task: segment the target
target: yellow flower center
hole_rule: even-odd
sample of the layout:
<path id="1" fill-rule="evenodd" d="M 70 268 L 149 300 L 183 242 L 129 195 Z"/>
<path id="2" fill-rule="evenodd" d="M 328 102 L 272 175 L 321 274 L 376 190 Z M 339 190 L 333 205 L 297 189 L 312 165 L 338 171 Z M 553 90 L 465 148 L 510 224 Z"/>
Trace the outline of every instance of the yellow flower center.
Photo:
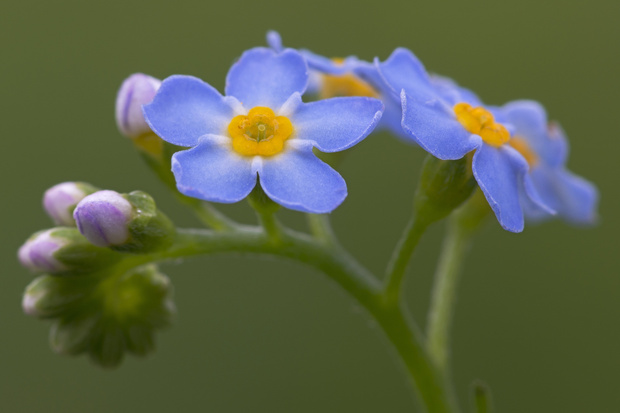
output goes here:
<path id="1" fill-rule="evenodd" d="M 233 118 L 228 127 L 228 131 L 232 140 L 233 149 L 239 154 L 247 156 L 253 156 L 257 155 L 268 156 L 274 155 L 282 151 L 284 145 L 284 141 L 290 137 L 293 131 L 293 126 L 289 119 L 284 116 L 275 116 L 274 112 L 270 108 L 264 107 L 254 107 L 248 113 L 248 115 L 240 115 Z"/>
<path id="2" fill-rule="evenodd" d="M 506 143 L 510 140 L 510 135 L 508 131 L 502 124 L 495 122 L 493 115 L 489 111 L 482 107 L 473 107 L 467 103 L 457 103 L 453 109 L 456 115 L 457 119 L 466 130 L 473 134 L 479 135 L 485 143 L 493 146 L 498 147 Z"/>
<path id="3" fill-rule="evenodd" d="M 378 97 L 377 92 L 368 84 L 352 73 L 346 73 L 342 75 L 323 75 L 322 84 L 319 93 L 319 99 L 326 99 L 336 97 L 358 96 L 367 97 Z M 336 58 L 331 60 L 338 65 L 342 65 L 345 59 Z"/>
<path id="4" fill-rule="evenodd" d="M 538 155 L 534 152 L 525 139 L 521 138 L 522 137 L 514 136 L 510 141 L 509 145 L 519 152 L 526 160 L 531 167 L 535 166 L 538 162 Z"/>

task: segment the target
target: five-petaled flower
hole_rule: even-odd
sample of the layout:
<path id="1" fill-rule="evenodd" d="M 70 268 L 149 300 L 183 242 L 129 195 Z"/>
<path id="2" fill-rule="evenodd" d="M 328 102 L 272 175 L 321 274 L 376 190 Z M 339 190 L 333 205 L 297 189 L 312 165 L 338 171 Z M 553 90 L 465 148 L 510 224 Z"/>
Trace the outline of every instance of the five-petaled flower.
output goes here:
<path id="1" fill-rule="evenodd" d="M 472 168 L 475 178 L 503 228 L 512 232 L 521 232 L 524 226 L 524 214 L 520 199 L 523 193 L 529 202 L 550 215 L 554 212 L 538 193 L 528 172 L 528 163 L 521 153 L 512 146 L 510 125 L 501 123 L 493 114 L 473 93 L 444 78 L 429 76 L 421 63 L 408 49 L 398 49 L 384 62 L 376 61 L 377 68 L 384 80 L 396 93 L 400 93 L 402 108 L 402 127 L 408 136 L 433 156 L 445 160 L 460 159 L 473 151 Z"/>
<path id="2" fill-rule="evenodd" d="M 530 168 L 529 172 L 535 187 L 546 204 L 557 212 L 557 216 L 575 224 L 591 224 L 595 222 L 597 217 L 596 213 L 598 198 L 598 192 L 595 186 L 581 177 L 575 175 L 566 169 L 566 164 L 568 153 L 568 143 L 561 127 L 556 123 L 548 122 L 545 109 L 538 103 L 534 101 L 521 100 L 508 103 L 498 110 L 497 115 L 515 128 L 510 142 L 513 148 L 520 152 L 528 162 Z M 541 209 L 526 197 L 522 197 L 522 202 L 526 218 L 537 221 L 552 217 L 546 211 Z"/>
<path id="3" fill-rule="evenodd" d="M 231 203 L 244 199 L 256 185 L 259 177 L 262 189 L 274 201 L 290 209 L 314 213 L 329 213 L 343 202 L 347 194 L 346 184 L 339 174 L 313 154 L 313 148 L 326 152 L 342 151 L 358 143 L 372 131 L 381 117 L 383 105 L 379 100 L 367 97 L 343 97 L 305 103 L 300 99 L 308 84 L 308 66 L 301 54 L 291 49 L 286 49 L 279 52 L 264 48 L 256 48 L 245 52 L 231 68 L 227 76 L 224 96 L 208 84 L 194 77 L 175 75 L 164 80 L 152 103 L 144 107 L 145 117 L 151 129 L 163 139 L 173 144 L 192 148 L 173 155 L 172 166 L 179 191 L 186 195 L 214 202 Z"/>

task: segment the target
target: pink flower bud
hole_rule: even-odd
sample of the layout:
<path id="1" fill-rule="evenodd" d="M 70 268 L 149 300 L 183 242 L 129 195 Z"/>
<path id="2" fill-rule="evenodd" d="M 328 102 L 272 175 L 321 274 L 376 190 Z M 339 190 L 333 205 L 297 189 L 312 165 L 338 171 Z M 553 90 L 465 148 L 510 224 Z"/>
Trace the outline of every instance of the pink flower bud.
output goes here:
<path id="1" fill-rule="evenodd" d="M 144 119 L 142 111 L 142 106 L 151 102 L 160 86 L 162 81 L 139 72 L 128 77 L 123 83 L 117 95 L 116 104 L 116 119 L 119 130 L 125 135 L 132 138 L 137 137 L 151 130 Z"/>
<path id="2" fill-rule="evenodd" d="M 53 228 L 36 234 L 24 243 L 20 248 L 18 252 L 18 256 L 19 260 L 23 266 L 33 271 L 38 272 L 56 273 L 61 272 L 68 268 L 53 256 L 59 249 L 68 243 L 67 239 L 52 236 Z"/>
<path id="3" fill-rule="evenodd" d="M 97 189 L 88 184 L 75 182 L 65 182 L 56 185 L 47 190 L 44 195 L 43 202 L 44 208 L 55 224 L 63 226 L 74 226 L 76 225 L 72 215 L 74 207 L 86 196 L 96 191 Z"/>
<path id="4" fill-rule="evenodd" d="M 133 214 L 133 208 L 130 202 L 117 192 L 109 190 L 106 190 L 97 192 L 86 197 L 78 204 L 74 211 L 73 215 L 79 230 L 83 236 L 96 246 L 105 247 L 120 245 L 128 241 L 130 235 L 128 226 Z"/>

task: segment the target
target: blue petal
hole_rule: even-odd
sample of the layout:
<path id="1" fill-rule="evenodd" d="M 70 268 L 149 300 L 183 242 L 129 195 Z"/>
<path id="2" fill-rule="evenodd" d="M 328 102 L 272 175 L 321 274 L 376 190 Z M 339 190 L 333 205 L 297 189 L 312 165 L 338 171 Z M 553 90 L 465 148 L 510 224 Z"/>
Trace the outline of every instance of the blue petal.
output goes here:
<path id="1" fill-rule="evenodd" d="M 523 211 L 519 200 L 520 184 L 523 168 L 527 169 L 527 163 L 523 160 L 524 165 L 509 155 L 505 148 L 496 148 L 489 145 L 482 145 L 474 154 L 472 166 L 474 176 L 502 227 L 510 232 L 521 232 L 524 226 Z"/>
<path id="2" fill-rule="evenodd" d="M 259 173 L 261 186 L 267 195 L 276 202 L 290 209 L 313 213 L 329 213 L 341 204 L 347 196 L 347 190 L 345 181 L 336 171 L 313 155 L 311 144 L 295 144 L 291 141 L 283 152 L 279 155 L 263 159 L 262 171 Z"/>
<path id="3" fill-rule="evenodd" d="M 448 160 L 460 159 L 468 153 L 482 145 L 482 140 L 479 136 L 471 134 L 457 121 L 451 108 L 446 106 L 444 102 L 437 99 L 429 101 L 421 101 L 417 98 L 413 98 L 403 91 L 401 98 L 403 111 L 402 118 L 402 126 L 412 139 L 428 152 L 439 159 Z"/>
<path id="4" fill-rule="evenodd" d="M 279 53 L 267 48 L 255 48 L 245 52 L 237 62 L 229 70 L 226 81 L 226 94 L 237 98 L 247 110 L 257 106 L 264 106 L 276 110 L 295 92 L 303 93 L 307 87 L 308 79 L 308 68 L 304 59 L 296 50 L 286 49 Z"/>
<path id="5" fill-rule="evenodd" d="M 411 51 L 403 48 L 397 48 L 386 61 L 381 63 L 375 59 L 375 64 L 384 80 L 390 87 L 394 93 L 399 94 L 403 88 L 407 93 L 420 98 L 420 100 L 429 100 L 437 97 L 437 93 L 432 86 L 428 75 L 423 65 Z"/>
<path id="6" fill-rule="evenodd" d="M 412 144 L 416 142 L 411 139 L 410 135 L 404 131 L 402 124 L 402 105 L 399 99 L 394 98 L 392 94 L 387 95 L 382 95 L 381 98 L 384 105 L 384 111 L 376 130 L 381 130 L 386 129 L 405 142 Z"/>
<path id="7" fill-rule="evenodd" d="M 461 102 L 468 103 L 473 106 L 483 106 L 482 102 L 476 94 L 470 90 L 459 86 L 453 79 L 434 74 L 430 76 L 431 82 L 436 91 L 447 101 L 454 105 L 455 104 Z"/>
<path id="8" fill-rule="evenodd" d="M 199 79 L 191 76 L 174 75 L 164 80 L 154 99 L 150 104 L 143 106 L 143 111 L 147 122 L 152 130 L 163 139 L 173 144 L 183 146 L 193 146 L 197 144 L 199 138 L 206 134 L 224 134 L 233 114 L 233 110 L 224 97 L 213 87 Z"/>
<path id="9" fill-rule="evenodd" d="M 410 143 L 414 143 L 409 136 L 404 132 L 401 124 L 402 116 L 402 109 L 400 95 L 395 93 L 387 84 L 379 72 L 376 66 L 360 60 L 354 69 L 354 73 L 373 87 L 380 94 L 380 98 L 384 105 L 384 111 L 381 120 L 377 126 L 376 130 L 384 129 L 388 130 L 406 142 Z"/>
<path id="10" fill-rule="evenodd" d="M 596 222 L 597 218 L 598 191 L 593 184 L 580 177 L 575 175 L 563 168 L 551 168 L 541 165 L 533 170 L 531 174 L 534 185 L 546 203 L 557 212 L 558 216 L 574 224 L 592 224 Z M 552 217 L 535 206 L 528 205 L 526 212 L 526 217 L 536 220 Z"/>
<path id="11" fill-rule="evenodd" d="M 257 180 L 257 169 L 253 165 L 253 158 L 239 155 L 233 151 L 230 138 L 222 136 L 208 135 L 201 138 L 197 146 L 191 149 L 175 153 L 172 158 L 172 170 L 175 176 L 179 191 L 188 196 L 214 202 L 231 203 L 244 199 L 253 189 Z"/>
<path id="12" fill-rule="evenodd" d="M 350 56 L 341 61 L 337 61 L 321 55 L 317 54 L 303 48 L 300 52 L 306 60 L 310 69 L 319 71 L 323 73 L 335 75 L 342 75 L 353 71 L 354 69 L 360 61 L 355 56 Z"/>
<path id="13" fill-rule="evenodd" d="M 337 97 L 299 105 L 296 111 L 290 116 L 293 124 L 295 139 L 310 141 L 320 150 L 324 152 L 337 152 L 351 147 L 367 136 L 375 127 L 381 117 L 383 106 L 380 100 L 366 97 Z"/>
<path id="14" fill-rule="evenodd" d="M 398 96 L 400 93 L 395 93 L 391 87 L 387 84 L 379 71 L 377 65 L 362 61 L 358 61 L 352 68 L 352 71 L 359 77 L 363 80 L 370 84 L 374 88 L 382 93 L 391 92 L 394 96 Z"/>
<path id="15" fill-rule="evenodd" d="M 283 50 L 283 46 L 282 39 L 280 35 L 277 31 L 271 30 L 267 32 L 266 37 L 267 44 L 275 51 L 277 52 L 281 52 Z"/>
<path id="16" fill-rule="evenodd" d="M 567 143 L 561 130 L 555 130 L 549 126 L 546 113 L 544 107 L 537 102 L 526 100 L 508 102 L 502 109 L 507 121 L 515 127 L 514 134 L 526 140 L 528 144 L 544 163 L 552 167 L 556 167 L 565 163 L 568 150 Z"/>
<path id="17" fill-rule="evenodd" d="M 506 145 L 499 148 L 484 144 L 474 154 L 472 166 L 474 176 L 502 227 L 510 232 L 521 232 L 524 226 L 523 209 L 520 200 L 524 193 L 528 197 L 530 203 L 550 214 L 556 213 L 542 199 L 534 186 L 528 173 L 529 166 L 526 160 L 514 149 Z"/>

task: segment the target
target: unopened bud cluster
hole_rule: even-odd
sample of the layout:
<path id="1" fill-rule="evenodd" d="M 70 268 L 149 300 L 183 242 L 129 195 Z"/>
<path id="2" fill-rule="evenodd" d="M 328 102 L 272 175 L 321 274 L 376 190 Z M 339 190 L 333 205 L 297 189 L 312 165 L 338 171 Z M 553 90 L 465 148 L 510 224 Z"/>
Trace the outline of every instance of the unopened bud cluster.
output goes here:
<path id="1" fill-rule="evenodd" d="M 154 349 L 155 335 L 157 330 L 169 325 L 176 311 L 172 299 L 172 287 L 168 278 L 159 272 L 153 264 L 123 273 L 96 273 L 81 277 L 58 277 L 50 275 L 43 275 L 34 280 L 26 289 L 22 303 L 23 311 L 29 315 L 53 320 L 50 337 L 50 344 L 53 350 L 61 354 L 71 355 L 88 354 L 95 363 L 104 367 L 115 367 L 120 363 L 127 352 L 137 355 L 145 355 Z"/>
<path id="2" fill-rule="evenodd" d="M 44 196 L 44 208 L 56 224 L 61 226 L 37 232 L 19 248 L 18 257 L 23 266 L 41 275 L 28 286 L 23 299 L 24 313 L 37 317 L 55 320 L 52 328 L 51 343 L 54 350 L 64 354 L 77 354 L 88 353 L 95 362 L 103 366 L 114 366 L 120 363 L 126 351 L 136 354 L 145 354 L 153 348 L 155 331 L 168 323 L 173 312 L 170 281 L 153 265 L 140 268 L 140 262 L 135 260 L 136 254 L 147 254 L 165 248 L 171 244 L 175 235 L 174 226 L 164 214 L 158 210 L 152 197 L 140 191 L 123 194 L 108 190 L 99 190 L 91 185 L 83 183 L 65 182 L 49 189 Z"/>

